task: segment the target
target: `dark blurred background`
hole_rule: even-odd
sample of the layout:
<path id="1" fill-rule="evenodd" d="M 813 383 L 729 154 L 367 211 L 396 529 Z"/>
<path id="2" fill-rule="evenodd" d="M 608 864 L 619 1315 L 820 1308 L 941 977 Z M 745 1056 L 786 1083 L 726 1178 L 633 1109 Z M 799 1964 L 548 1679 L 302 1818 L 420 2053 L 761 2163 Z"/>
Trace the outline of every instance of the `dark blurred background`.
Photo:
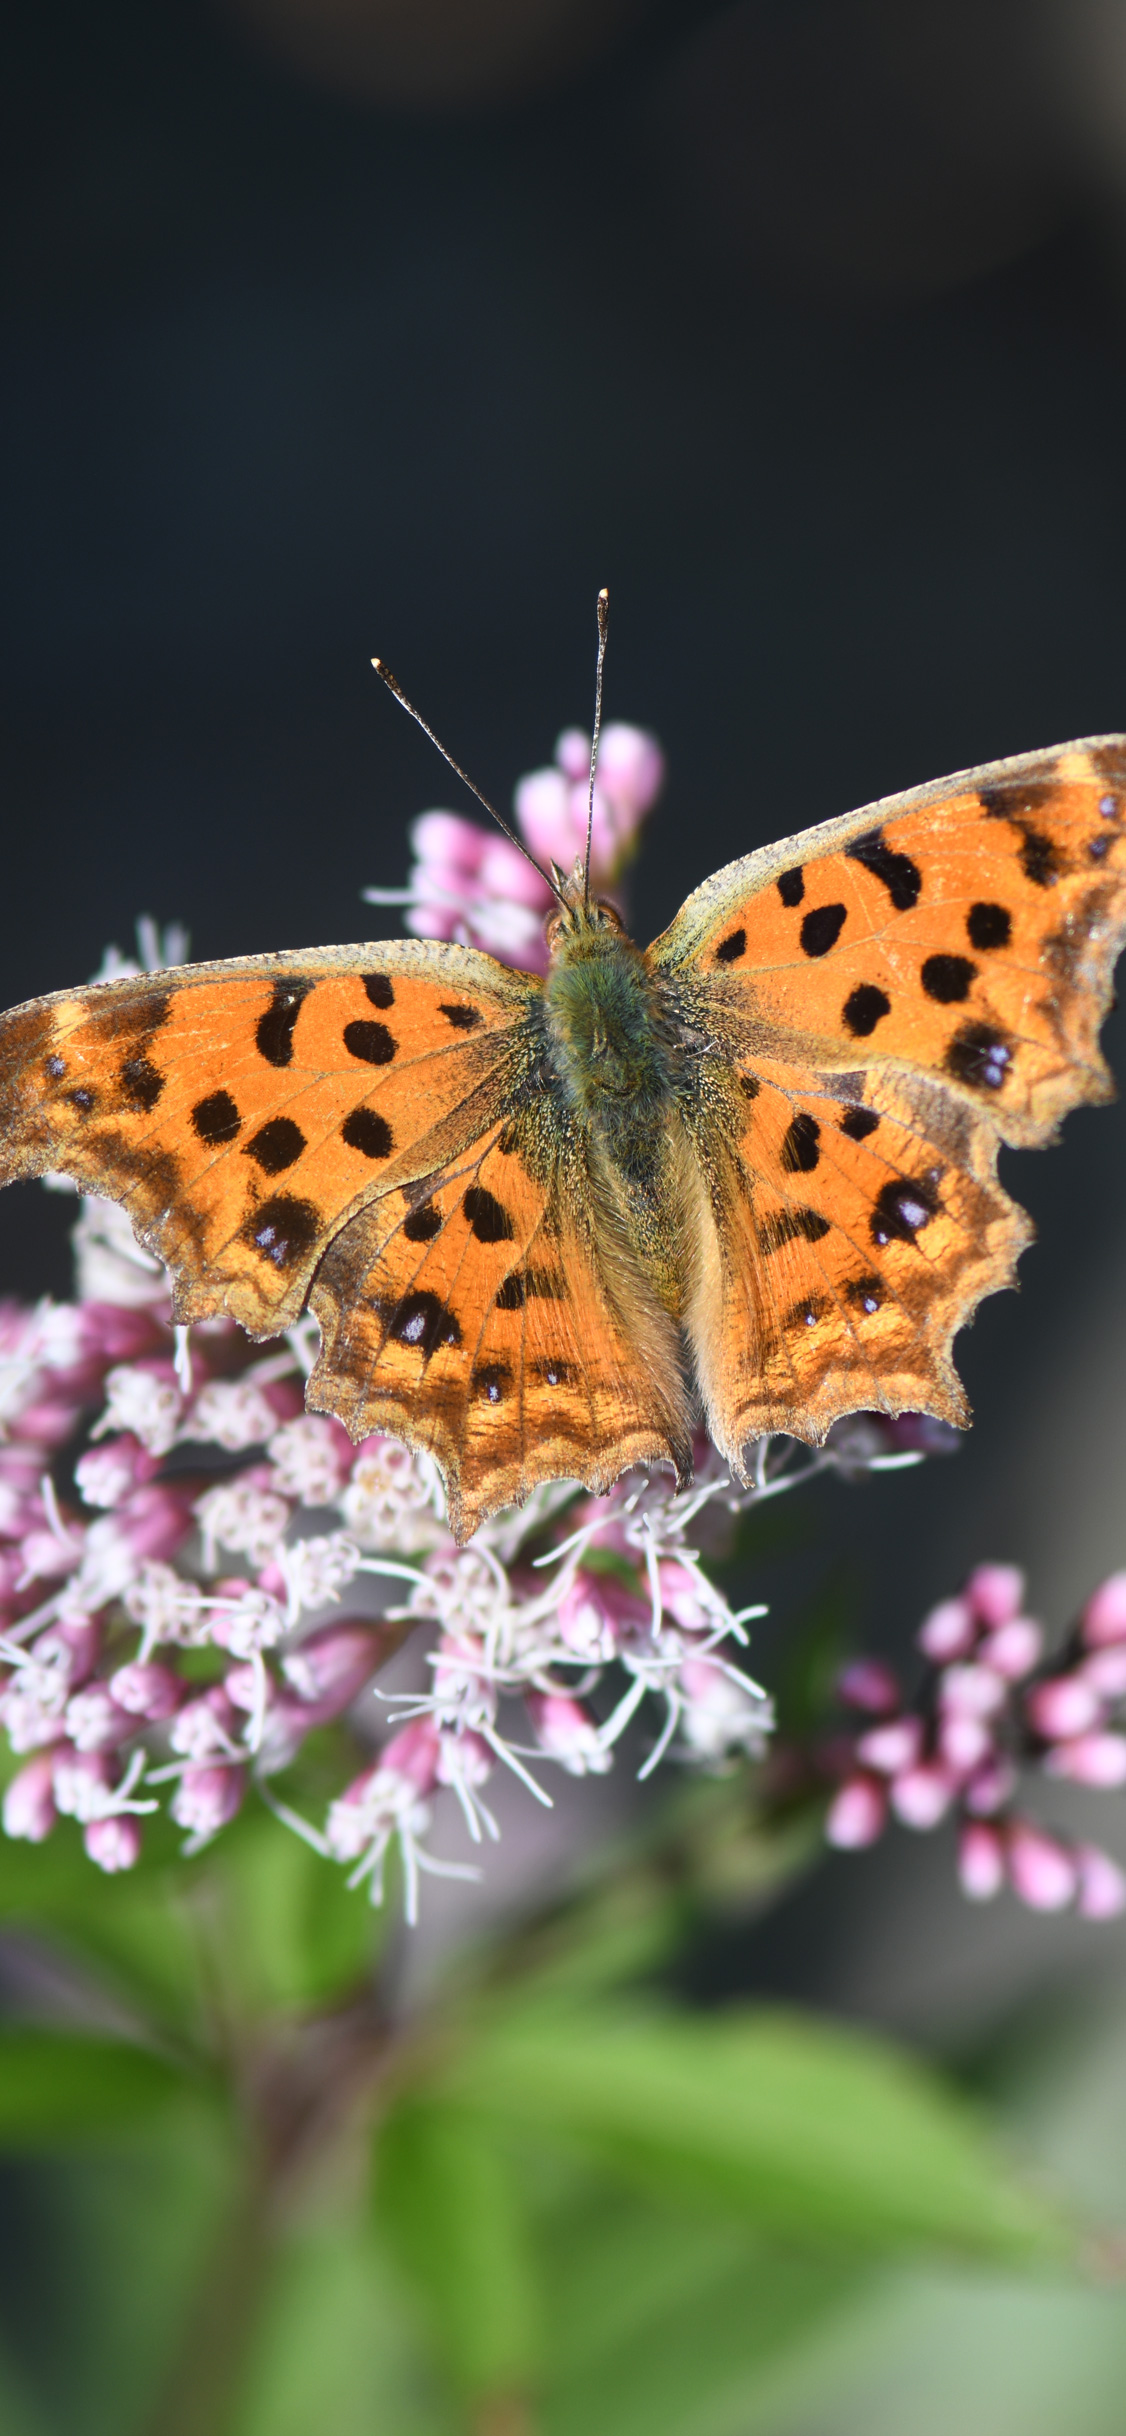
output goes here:
<path id="1" fill-rule="evenodd" d="M 638 931 L 649 937 L 707 871 L 777 834 L 968 763 L 1126 723 L 1126 10 L 1104 0 L 239 0 L 22 4 L 7 17 L 3 391 L 4 1001 L 86 976 L 142 911 L 187 922 L 198 957 L 350 939 L 371 923 L 359 889 L 404 878 L 407 820 L 452 784 L 370 673 L 378 649 L 498 801 L 590 707 L 596 588 L 613 594 L 607 711 L 659 731 L 672 772 L 636 882 Z M 854 1491 L 835 1485 L 793 1507 L 791 1550 L 768 1569 L 778 1617 L 764 1644 L 767 1674 L 796 1603 L 836 1583 L 861 1640 L 904 1641 L 926 1605 L 987 1555 L 1029 1563 L 1033 1606 L 1059 1624 L 1101 1572 L 1123 1559 L 1126 1121 L 1121 1109 L 1076 1115 L 1052 1157 L 1006 1163 L 1039 1228 L 1020 1294 L 987 1306 L 962 1355 L 978 1420 L 958 1457 Z M 1106 1966 L 1120 1932 L 959 1908 L 944 1840 L 898 1837 L 867 1861 L 833 1861 L 756 1937 L 707 1962 L 708 1985 L 775 1985 L 932 2033 L 1002 2007 L 1050 1975 Z M 0 1203 L 0 1263 L 7 1288 L 67 1291 L 66 1206 L 26 1187 Z"/>

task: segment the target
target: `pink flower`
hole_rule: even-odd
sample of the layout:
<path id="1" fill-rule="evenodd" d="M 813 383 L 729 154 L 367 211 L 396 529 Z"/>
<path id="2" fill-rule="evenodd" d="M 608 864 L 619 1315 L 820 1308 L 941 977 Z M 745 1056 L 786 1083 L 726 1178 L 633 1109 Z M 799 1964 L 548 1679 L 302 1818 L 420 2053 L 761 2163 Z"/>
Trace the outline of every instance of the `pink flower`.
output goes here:
<path id="1" fill-rule="evenodd" d="M 110 1751 L 137 1731 L 137 1718 L 120 1707 L 112 1696 L 108 1684 L 92 1683 L 75 1694 L 68 1703 L 66 1713 L 66 1731 L 75 1748 L 82 1752 Z"/>
<path id="2" fill-rule="evenodd" d="M 116 1507 L 138 1487 L 149 1480 L 158 1467 L 158 1459 L 131 1433 L 124 1433 L 87 1450 L 74 1467 L 75 1483 L 85 1504 L 105 1508 Z"/>
<path id="3" fill-rule="evenodd" d="M 611 1754 L 602 1743 L 596 1720 L 580 1702 L 564 1694 L 541 1694 L 533 1692 L 527 1696 L 526 1705 L 538 1742 L 545 1753 L 559 1763 L 569 1773 L 576 1776 L 605 1772 L 612 1764 Z"/>
<path id="4" fill-rule="evenodd" d="M 1117 1700 L 1126 1696 L 1126 1642 L 1108 1644 L 1095 1649 L 1081 1663 L 1078 1671 L 1083 1681 L 1092 1687 L 1102 1700 Z"/>
<path id="5" fill-rule="evenodd" d="M 972 1816 L 993 1817 L 1006 1808 L 1016 1789 L 1017 1772 L 1011 1761 L 995 1755 L 975 1772 L 962 1791 L 963 1807 Z"/>
<path id="6" fill-rule="evenodd" d="M 119 1668 L 109 1679 L 108 1689 L 118 1706 L 134 1718 L 150 1722 L 163 1722 L 174 1714 L 187 1695 L 188 1686 L 171 1667 L 155 1661 L 141 1662 L 134 1661 Z"/>
<path id="7" fill-rule="evenodd" d="M 982 1654 L 989 1668 L 1009 1682 L 1018 1681 L 1031 1672 L 1040 1661 L 1043 1645 L 1043 1629 L 1031 1619 L 1015 1616 L 991 1632 L 983 1648 Z"/>
<path id="8" fill-rule="evenodd" d="M 889 1777 L 916 1763 L 922 1752 L 924 1730 L 921 1718 L 906 1714 L 874 1728 L 859 1737 L 856 1746 L 856 1756 L 865 1766 Z"/>
<path id="9" fill-rule="evenodd" d="M 839 1673 L 836 1684 L 838 1698 L 847 1705 L 863 1712 L 877 1716 L 892 1715 L 900 1706 L 901 1692 L 897 1678 L 891 1667 L 877 1659 L 861 1657 L 850 1662 Z"/>
<path id="10" fill-rule="evenodd" d="M 53 1753 L 43 1750 L 25 1765 L 11 1780 L 4 1795 L 2 1817 L 4 1831 L 11 1838 L 39 1842 L 44 1840 L 56 1823 L 58 1815 L 53 1794 Z"/>
<path id="11" fill-rule="evenodd" d="M 354 1699 L 375 1672 L 387 1645 L 387 1628 L 358 1619 L 340 1619 L 316 1629 L 282 1659 L 282 1671 L 299 1700 L 327 1719 L 340 1713 Z"/>
<path id="12" fill-rule="evenodd" d="M 924 1833 L 934 1828 L 946 1814 L 955 1791 L 955 1784 L 948 1770 L 935 1763 L 922 1762 L 896 1776 L 890 1785 L 890 1806 L 903 1825 Z"/>
<path id="13" fill-rule="evenodd" d="M 1026 1579 L 1018 1567 L 1002 1564 L 983 1564 L 974 1569 L 967 1582 L 965 1595 L 977 1620 L 988 1628 L 998 1628 L 1020 1613 Z"/>
<path id="14" fill-rule="evenodd" d="M 884 1786 L 873 1777 L 858 1775 L 846 1780 L 830 1804 L 825 1823 L 825 1836 L 830 1844 L 841 1849 L 861 1849 L 877 1841 L 886 1822 L 887 1798 Z"/>
<path id="15" fill-rule="evenodd" d="M 1005 1846 L 1003 1837 L 997 1829 L 984 1823 L 969 1823 L 962 1830 L 959 1845 L 959 1875 L 963 1892 L 973 1901 L 989 1901 L 1000 1892 L 1005 1880 Z"/>
<path id="16" fill-rule="evenodd" d="M 1078 1911 L 1083 1918 L 1099 1920 L 1119 1916 L 1126 1908 L 1126 1875 L 1116 1862 L 1097 1846 L 1080 1845 L 1075 1855 L 1079 1876 Z"/>
<path id="17" fill-rule="evenodd" d="M 203 1765 L 186 1767 L 170 1805 L 170 1813 L 175 1823 L 185 1829 L 194 1840 L 209 1841 L 236 1815 L 246 1792 L 246 1770 L 240 1766 Z"/>
<path id="18" fill-rule="evenodd" d="M 1017 1820 L 1011 1825 L 1007 1840 L 1007 1859 L 1010 1882 L 1019 1899 L 1031 1908 L 1044 1911 L 1061 1910 L 1071 1902 L 1076 1892 L 1078 1873 L 1074 1860 L 1057 1839 L 1027 1821 Z"/>
<path id="19" fill-rule="evenodd" d="M 141 1853 L 141 1832 L 137 1819 L 133 1816 L 119 1814 L 89 1822 L 83 1830 L 83 1841 L 88 1857 L 107 1874 L 114 1874 L 130 1869 L 136 1865 Z"/>
<path id="20" fill-rule="evenodd" d="M 950 1598 L 939 1603 L 926 1617 L 916 1636 L 919 1647 L 937 1665 L 969 1655 L 977 1637 L 976 1626 L 967 1601 L 963 1598 Z"/>
<path id="21" fill-rule="evenodd" d="M 642 821 L 656 800 L 664 781 L 666 764 L 654 737 L 625 723 L 612 723 L 602 731 L 595 791 L 591 862 L 592 885 L 600 888 L 612 883 L 635 853 Z M 556 766 L 535 771 L 519 781 L 514 798 L 518 825 L 537 859 L 548 867 L 555 862 L 568 875 L 577 857 L 584 855 L 588 818 L 590 739 L 579 730 L 566 730 L 556 746 Z"/>
<path id="22" fill-rule="evenodd" d="M 1126 1641 L 1126 1570 L 1110 1575 L 1096 1590 L 1082 1610 L 1081 1625 L 1082 1635 L 1089 1647 L 1095 1648 Z"/>
<path id="23" fill-rule="evenodd" d="M 1101 1718 L 1102 1703 L 1093 1686 L 1078 1675 L 1062 1675 L 1047 1679 L 1032 1687 L 1025 1697 L 1025 1710 L 1033 1730 L 1045 1740 L 1052 1742 L 1084 1734 Z"/>
<path id="24" fill-rule="evenodd" d="M 420 1795 L 429 1793 L 437 1783 L 440 1754 L 440 1734 L 430 1718 L 424 1717 L 410 1722 L 387 1742 L 380 1753 L 375 1773 L 410 1785 Z"/>
<path id="25" fill-rule="evenodd" d="M 1090 1732 L 1055 1744 L 1045 1755 L 1044 1768 L 1051 1775 L 1093 1787 L 1116 1787 L 1126 1783 L 1126 1736 L 1111 1732 Z"/>
<path id="26" fill-rule="evenodd" d="M 957 1776 L 965 1777 L 980 1769 L 992 1753 L 993 1739 L 988 1727 L 982 1718 L 955 1710 L 942 1715 L 938 1729 L 938 1749 L 940 1758 Z"/>
<path id="27" fill-rule="evenodd" d="M 1006 1685 L 990 1668 L 982 1664 L 963 1664 L 946 1667 L 937 1686 L 940 1708 L 979 1718 L 994 1717 L 1003 1706 L 1006 1696 Z"/>

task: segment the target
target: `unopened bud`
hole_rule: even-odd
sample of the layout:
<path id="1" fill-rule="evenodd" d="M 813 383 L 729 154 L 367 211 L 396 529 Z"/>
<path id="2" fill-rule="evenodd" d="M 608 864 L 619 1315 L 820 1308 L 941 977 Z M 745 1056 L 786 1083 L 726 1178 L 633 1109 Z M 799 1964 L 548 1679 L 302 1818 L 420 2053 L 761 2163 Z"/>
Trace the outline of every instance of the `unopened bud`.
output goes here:
<path id="1" fill-rule="evenodd" d="M 1025 1710 L 1032 1729 L 1046 1741 L 1053 1742 L 1085 1734 L 1101 1718 L 1102 1704 L 1093 1686 L 1078 1675 L 1064 1675 L 1045 1680 L 1033 1686 L 1025 1697 Z"/>
<path id="2" fill-rule="evenodd" d="M 1025 1576 L 1018 1567 L 1002 1564 L 984 1564 L 974 1569 L 966 1585 L 965 1595 L 974 1614 L 981 1623 L 990 1628 L 998 1628 L 1020 1613 L 1025 1587 Z"/>
<path id="3" fill-rule="evenodd" d="M 949 1772 L 936 1764 L 925 1762 L 906 1770 L 892 1781 L 890 1792 L 891 1807 L 902 1824 L 916 1831 L 925 1832 L 936 1827 L 948 1810 L 955 1788 Z"/>
<path id="4" fill-rule="evenodd" d="M 1035 1910 L 1053 1911 L 1065 1908 L 1073 1900 L 1077 1884 L 1077 1869 L 1073 1858 L 1056 1839 L 1026 1821 L 1017 1821 L 1010 1827 L 1007 1843 L 1007 1860 L 1010 1883 L 1021 1901 Z"/>
<path id="5" fill-rule="evenodd" d="M 237 1814 L 245 1792 L 246 1772 L 240 1765 L 225 1766 L 191 1766 L 186 1768 L 170 1805 L 172 1819 L 194 1838 L 209 1840 Z"/>
<path id="6" fill-rule="evenodd" d="M 136 1865 L 141 1853 L 141 1831 L 136 1818 L 129 1815 L 118 1815 L 91 1821 L 83 1830 L 83 1840 L 88 1857 L 107 1874 L 113 1874 L 130 1869 Z"/>
<path id="7" fill-rule="evenodd" d="M 1083 1918 L 1100 1920 L 1118 1916 L 1126 1909 L 1126 1875 L 1116 1861 L 1098 1847 L 1083 1845 L 1078 1848 L 1075 1856 L 1079 1874 L 1078 1911 Z"/>
<path id="8" fill-rule="evenodd" d="M 1043 1763 L 1047 1773 L 1087 1786 L 1102 1788 L 1116 1787 L 1126 1783 L 1126 1736 L 1111 1732 L 1091 1732 L 1054 1745 L 1046 1754 Z"/>
<path id="9" fill-rule="evenodd" d="M 58 1815 L 53 1794 L 53 1752 L 44 1751 L 28 1762 L 10 1782 L 4 1795 L 2 1817 L 4 1831 L 9 1837 L 37 1843 L 44 1840 L 56 1823 Z"/>
<path id="10" fill-rule="evenodd" d="M 1000 1892 L 1005 1880 L 1005 1854 L 1003 1838 L 997 1829 L 981 1821 L 964 1826 L 959 1843 L 959 1878 L 964 1893 L 973 1901 L 989 1901 Z"/>
<path id="11" fill-rule="evenodd" d="M 924 1730 L 922 1719 L 914 1715 L 906 1715 L 869 1730 L 858 1738 L 855 1753 L 864 1766 L 890 1776 L 914 1765 L 922 1753 Z"/>
<path id="12" fill-rule="evenodd" d="M 825 1822 L 825 1837 L 830 1844 L 841 1849 L 861 1849 L 877 1841 L 886 1822 L 887 1800 L 884 1785 L 870 1776 L 854 1776 L 842 1785 L 830 1805 Z"/>
<path id="13" fill-rule="evenodd" d="M 890 1716 L 898 1709 L 901 1697 L 900 1686 L 891 1667 L 876 1658 L 862 1657 L 849 1662 L 839 1673 L 836 1682 L 837 1695 L 841 1702 L 861 1712 L 876 1716 Z"/>
<path id="14" fill-rule="evenodd" d="M 973 1648 L 977 1637 L 976 1626 L 967 1601 L 963 1598 L 951 1598 L 939 1603 L 925 1618 L 916 1635 L 918 1645 L 933 1663 L 942 1664 L 967 1656 Z"/>
<path id="15" fill-rule="evenodd" d="M 1094 1592 L 1082 1611 L 1081 1628 L 1084 1641 L 1093 1648 L 1126 1641 L 1126 1570 L 1110 1575 Z"/>

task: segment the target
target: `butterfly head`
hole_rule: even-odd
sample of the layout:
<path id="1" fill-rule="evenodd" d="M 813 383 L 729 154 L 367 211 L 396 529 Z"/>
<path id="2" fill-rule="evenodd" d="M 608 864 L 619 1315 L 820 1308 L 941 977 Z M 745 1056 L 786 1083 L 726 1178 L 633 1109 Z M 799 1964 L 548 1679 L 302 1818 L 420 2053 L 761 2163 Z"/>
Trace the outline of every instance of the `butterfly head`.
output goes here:
<path id="1" fill-rule="evenodd" d="M 571 874 L 565 875 L 557 863 L 552 865 L 552 882 L 556 895 L 556 903 L 545 922 L 544 935 L 553 960 L 561 953 L 601 934 L 614 933 L 623 936 L 625 927 L 618 909 L 607 898 L 588 896 L 585 867 L 582 858 L 577 858 Z"/>

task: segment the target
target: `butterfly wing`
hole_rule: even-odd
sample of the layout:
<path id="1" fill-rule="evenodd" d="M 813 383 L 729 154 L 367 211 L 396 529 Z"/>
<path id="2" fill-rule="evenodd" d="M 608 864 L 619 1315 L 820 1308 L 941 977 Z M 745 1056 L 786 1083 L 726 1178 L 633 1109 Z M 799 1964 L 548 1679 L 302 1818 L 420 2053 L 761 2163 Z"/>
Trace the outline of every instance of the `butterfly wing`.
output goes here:
<path id="1" fill-rule="evenodd" d="M 382 1427 L 432 1449 L 449 1477 L 453 1518 L 463 1529 L 541 1480 L 565 1473 L 601 1486 L 641 1458 L 687 1460 L 679 1391 L 633 1345 L 629 1314 L 609 1279 L 584 1200 L 583 1146 L 536 1082 L 543 1050 L 539 982 L 458 945 L 412 941 L 180 968 L 39 999 L 0 1018 L 0 1182 L 56 1169 L 125 1206 L 139 1237 L 172 1271 L 176 1317 L 184 1322 L 226 1311 L 259 1337 L 291 1325 L 310 1296 L 327 1335 L 313 1393 L 320 1408 L 340 1412 L 356 1435 Z"/>
<path id="2" fill-rule="evenodd" d="M 1126 926 L 1126 738 L 1106 737 L 990 765 L 828 823 L 730 866 L 697 890 L 650 952 L 688 1033 L 711 1043 L 717 1087 L 686 1111 L 710 1185 L 717 1246 L 716 1279 L 698 1291 L 691 1322 L 708 1409 L 720 1444 L 735 1455 L 748 1436 L 773 1427 L 819 1442 L 834 1419 L 853 1409 L 923 1409 L 960 1423 L 968 1412 L 950 1357 L 951 1340 L 984 1294 L 1009 1282 L 1029 1225 L 995 1181 L 998 1144 L 1045 1144 L 1068 1108 L 1112 1092 L 1097 1040 Z"/>

